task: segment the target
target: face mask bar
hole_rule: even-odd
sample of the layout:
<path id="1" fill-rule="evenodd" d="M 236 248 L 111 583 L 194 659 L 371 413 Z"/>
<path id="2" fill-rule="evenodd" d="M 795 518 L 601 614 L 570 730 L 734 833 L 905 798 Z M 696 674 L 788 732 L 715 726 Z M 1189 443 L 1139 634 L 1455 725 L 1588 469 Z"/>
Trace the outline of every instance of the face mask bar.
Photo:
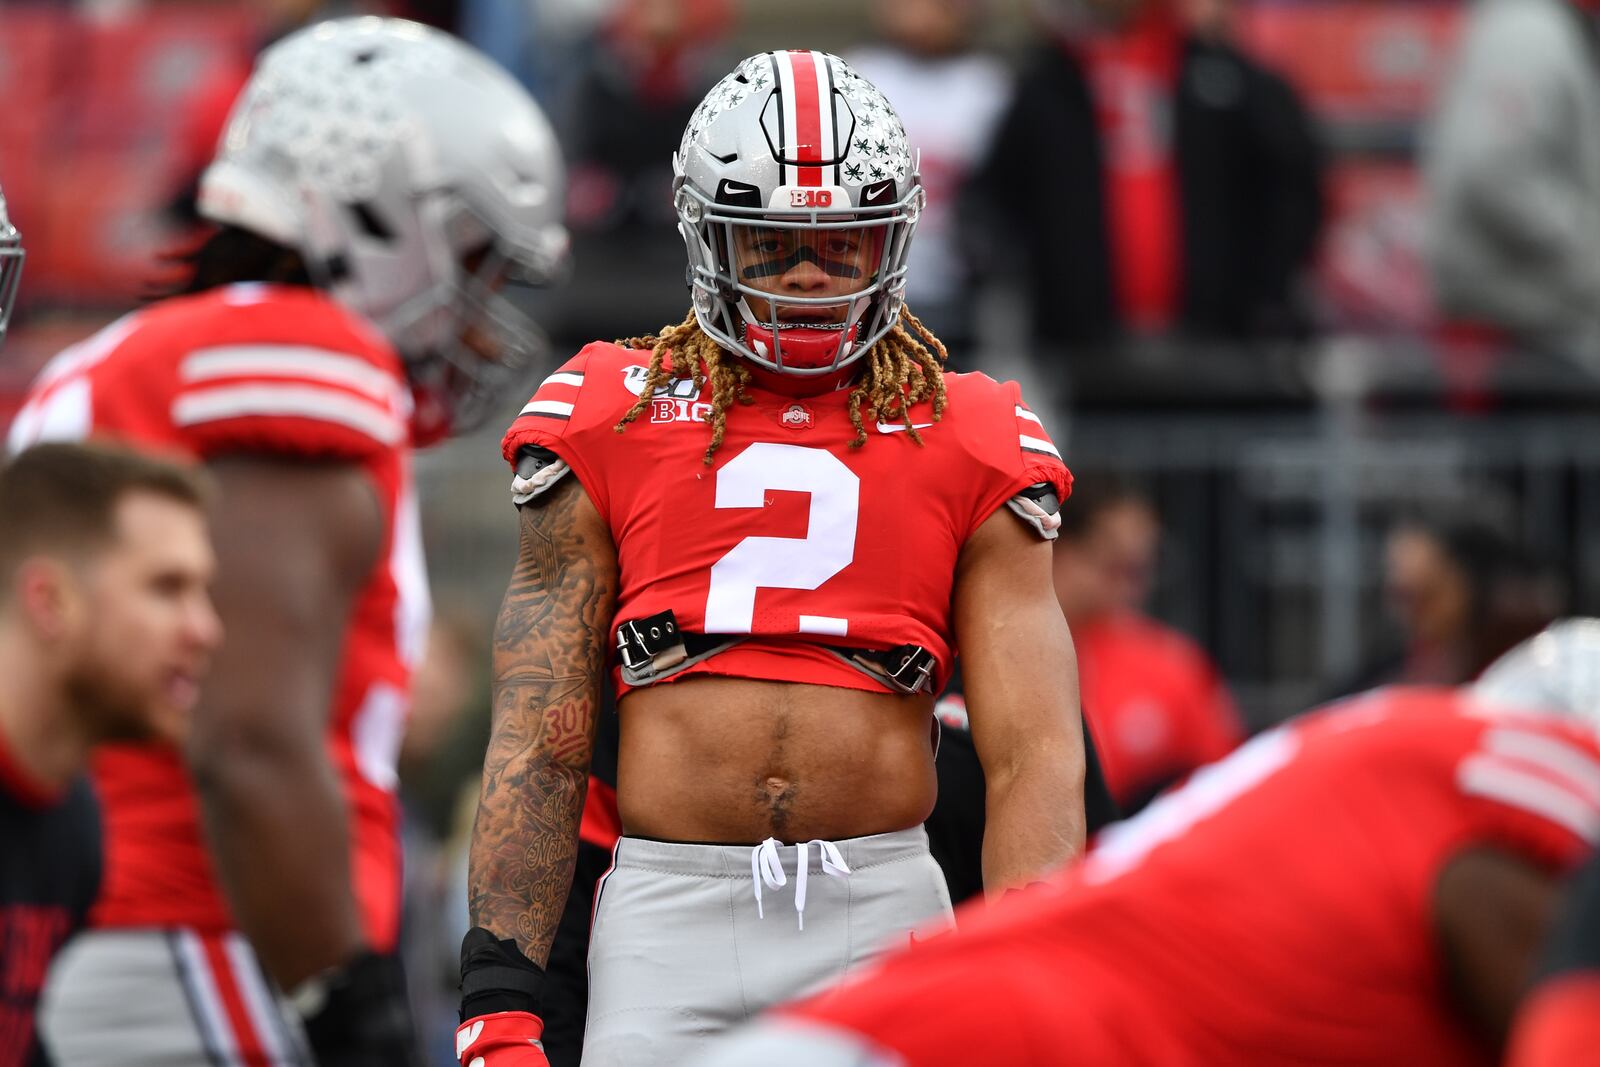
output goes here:
<path id="1" fill-rule="evenodd" d="M 15 230 L 11 230 L 9 234 L 0 238 L 10 242 L 0 247 L 0 340 L 5 336 L 16 302 L 25 256 L 25 252 L 18 241 Z"/>
<path id="2" fill-rule="evenodd" d="M 922 189 L 916 185 L 898 202 L 881 209 L 842 208 L 775 213 L 768 209 L 732 207 L 713 203 L 687 184 L 680 187 L 676 203 L 690 250 L 689 280 L 700 325 L 713 339 L 769 370 L 799 376 L 830 375 L 860 358 L 895 325 L 903 301 L 907 249 L 922 205 Z M 826 252 L 830 234 L 853 234 L 863 241 L 879 240 L 875 267 L 867 271 L 865 258 L 850 258 L 848 265 L 861 272 L 865 284 L 855 292 L 816 297 L 776 293 L 754 284 L 764 276 L 747 277 L 745 268 L 754 262 L 747 254 L 766 241 L 773 242 L 767 261 L 791 267 L 806 260 L 814 262 L 825 277 L 836 278 L 845 261 Z M 779 311 L 810 308 L 831 311 L 836 321 L 783 322 Z M 756 315 L 750 300 L 762 301 L 772 312 L 766 321 Z M 783 230 L 805 235 L 789 243 L 781 239 Z"/>
<path id="3" fill-rule="evenodd" d="M 506 293 L 507 288 L 526 290 L 549 282 L 554 271 L 536 254 L 496 241 L 471 271 L 459 266 L 454 278 L 405 303 L 389 321 L 393 337 L 413 332 L 435 339 L 421 351 L 406 353 L 408 372 L 413 388 L 446 414 L 449 433 L 462 433 L 481 426 L 519 382 L 531 376 L 549 358 L 550 343 L 537 322 Z"/>

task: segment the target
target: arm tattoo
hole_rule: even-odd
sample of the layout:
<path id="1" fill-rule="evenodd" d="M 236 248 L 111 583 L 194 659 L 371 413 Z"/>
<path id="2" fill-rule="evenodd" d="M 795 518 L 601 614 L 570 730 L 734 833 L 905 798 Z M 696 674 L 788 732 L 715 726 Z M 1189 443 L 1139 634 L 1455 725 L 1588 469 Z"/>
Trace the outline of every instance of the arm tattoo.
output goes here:
<path id="1" fill-rule="evenodd" d="M 584 492 L 576 479 L 570 479 L 521 512 L 521 552 L 498 617 L 494 640 L 493 723 L 469 859 L 469 907 L 472 923 L 512 940 L 537 964 L 545 965 L 575 869 L 578 826 L 585 796 L 617 581 L 614 549 L 605 533 L 586 532 L 579 511 Z"/>

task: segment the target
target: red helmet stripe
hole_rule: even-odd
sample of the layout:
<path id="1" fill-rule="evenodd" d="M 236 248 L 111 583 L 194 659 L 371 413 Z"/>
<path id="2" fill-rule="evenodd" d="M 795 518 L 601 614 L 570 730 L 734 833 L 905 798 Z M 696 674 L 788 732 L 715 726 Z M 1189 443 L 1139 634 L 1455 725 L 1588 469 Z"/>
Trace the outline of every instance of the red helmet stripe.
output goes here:
<path id="1" fill-rule="evenodd" d="M 803 163 L 812 162 L 820 164 L 823 158 L 822 151 L 823 129 L 816 54 L 809 51 L 795 50 L 788 53 L 794 89 L 794 107 L 796 120 L 793 158 Z M 822 182 L 822 167 L 818 165 L 797 167 L 797 184 L 804 186 L 820 186 Z"/>

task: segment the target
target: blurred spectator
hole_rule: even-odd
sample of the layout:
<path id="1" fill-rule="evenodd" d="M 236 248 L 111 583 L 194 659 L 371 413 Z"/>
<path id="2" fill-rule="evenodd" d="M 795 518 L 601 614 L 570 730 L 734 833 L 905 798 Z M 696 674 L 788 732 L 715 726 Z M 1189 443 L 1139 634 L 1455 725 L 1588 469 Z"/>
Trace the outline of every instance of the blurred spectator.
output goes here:
<path id="1" fill-rule="evenodd" d="M 1405 517 L 1390 530 L 1385 547 L 1383 593 L 1400 632 L 1398 647 L 1377 654 L 1353 678 L 1337 688 L 1338 696 L 1388 684 L 1461 684 L 1474 678 L 1495 658 L 1538 631 L 1561 611 L 1560 595 L 1551 578 L 1499 531 L 1479 518 Z"/>
<path id="2" fill-rule="evenodd" d="M 847 57 L 852 66 L 897 102 L 897 109 L 917 157 L 928 200 L 911 251 L 906 297 L 909 304 L 946 345 L 957 362 L 970 361 L 973 347 L 973 266 L 954 228 L 956 200 L 961 186 L 988 149 L 994 128 L 1009 94 L 1009 75 L 998 59 L 973 50 L 978 28 L 989 7 L 987 0 L 876 0 L 872 12 L 884 42 Z"/>
<path id="3" fill-rule="evenodd" d="M 1224 42 L 1196 35 L 1174 0 L 1048 0 L 1048 37 L 1025 71 L 974 186 L 975 205 L 1006 222 L 998 249 L 1020 248 L 1032 299 L 1032 333 L 1044 356 L 1057 359 L 1063 347 L 1177 333 L 1185 337 L 1236 339 L 1303 334 L 1310 326 L 1298 283 L 1311 258 L 1323 216 L 1322 159 L 1310 119 L 1289 85 Z"/>
<path id="4" fill-rule="evenodd" d="M 1096 739 L 1110 790 L 1124 814 L 1132 814 L 1161 791 L 1199 766 L 1228 754 L 1243 738 L 1243 728 L 1231 698 L 1216 668 L 1193 640 L 1139 613 L 1150 587 L 1159 545 L 1160 527 L 1151 502 L 1132 486 L 1111 476 L 1079 474 L 1070 504 L 1062 510 L 1063 524 L 1055 552 L 1055 585 L 1077 647 L 1082 708 Z"/>
<path id="5" fill-rule="evenodd" d="M 1555 0 L 1476 0 L 1467 16 L 1454 71 L 1444 87 L 1426 144 L 1425 171 L 1430 203 L 1428 249 L 1438 304 L 1448 315 L 1506 332 L 1517 343 L 1576 357 L 1600 371 L 1600 56 L 1592 5 Z"/>
<path id="6" fill-rule="evenodd" d="M 683 317 L 683 248 L 672 198 L 672 159 L 691 113 L 725 66 L 716 49 L 731 24 L 730 0 L 622 0 L 600 30 L 597 45 L 585 68 L 575 76 L 561 133 L 570 167 L 567 212 L 572 235 L 575 270 L 573 283 L 553 310 L 552 330 L 558 338 L 623 336 L 649 332 Z"/>
<path id="7" fill-rule="evenodd" d="M 55 444 L 24 451 L 0 470 L 0 736 L 0 1040 L 0 1067 L 41 1067 L 48 1062 L 36 1037 L 35 1008 L 51 957 L 85 922 L 102 880 L 102 834 L 96 798 L 86 772 L 92 749 L 104 743 L 185 737 L 206 669 L 223 633 L 207 589 L 216 566 L 204 518 L 206 490 L 193 471 L 119 447 Z"/>

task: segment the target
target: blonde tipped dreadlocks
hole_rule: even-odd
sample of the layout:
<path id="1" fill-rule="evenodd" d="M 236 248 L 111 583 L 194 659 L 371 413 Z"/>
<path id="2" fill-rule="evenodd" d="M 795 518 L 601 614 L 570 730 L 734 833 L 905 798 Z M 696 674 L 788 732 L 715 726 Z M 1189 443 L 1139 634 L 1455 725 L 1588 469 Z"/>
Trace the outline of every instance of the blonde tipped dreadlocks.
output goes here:
<path id="1" fill-rule="evenodd" d="M 904 307 L 896 324 L 861 360 L 866 365 L 846 401 L 850 419 L 857 435 L 849 447 L 860 448 L 867 440 L 862 411 L 864 403 L 878 422 L 901 421 L 912 440 L 922 443 L 909 409 L 931 398 L 935 422 L 942 418 L 947 402 L 942 370 L 948 355 L 943 343 Z M 752 404 L 746 389 L 752 377 L 748 368 L 701 329 L 692 310 L 681 323 L 666 327 L 654 335 L 617 340 L 621 347 L 651 351 L 641 396 L 614 427 L 619 434 L 642 413 L 657 390 L 674 378 L 692 377 L 697 391 L 709 383 L 712 390 L 710 420 L 712 437 L 703 459 L 708 466 L 724 439 L 727 413 L 733 403 Z"/>

